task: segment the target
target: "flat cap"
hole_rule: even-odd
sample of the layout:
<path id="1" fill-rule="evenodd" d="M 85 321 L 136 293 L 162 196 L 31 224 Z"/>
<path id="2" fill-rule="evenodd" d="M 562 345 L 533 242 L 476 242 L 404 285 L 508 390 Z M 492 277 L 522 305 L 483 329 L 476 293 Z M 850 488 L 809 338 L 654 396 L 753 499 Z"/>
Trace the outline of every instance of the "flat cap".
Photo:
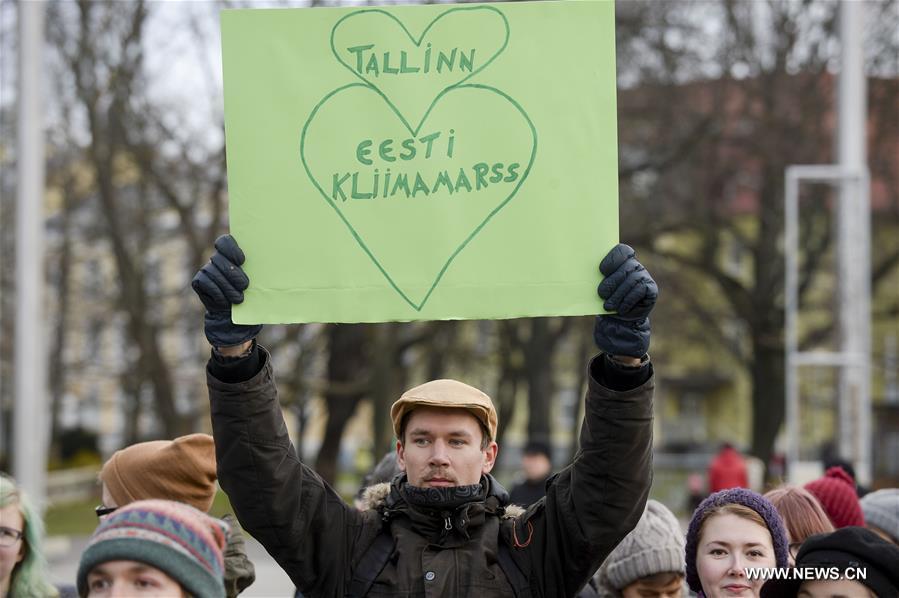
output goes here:
<path id="1" fill-rule="evenodd" d="M 391 407 L 391 417 L 395 434 L 398 439 L 404 417 L 417 407 L 458 408 L 467 410 L 478 419 L 489 433 L 490 440 L 495 440 L 498 420 L 496 410 L 490 397 L 478 389 L 458 381 L 450 379 L 442 379 L 428 382 L 406 391 Z"/>

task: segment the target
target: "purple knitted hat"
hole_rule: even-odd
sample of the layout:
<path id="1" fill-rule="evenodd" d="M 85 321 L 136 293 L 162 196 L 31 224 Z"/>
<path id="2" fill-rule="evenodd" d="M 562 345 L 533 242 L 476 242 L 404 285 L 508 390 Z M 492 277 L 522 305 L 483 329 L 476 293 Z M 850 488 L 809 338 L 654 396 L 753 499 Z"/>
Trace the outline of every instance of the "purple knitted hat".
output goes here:
<path id="1" fill-rule="evenodd" d="M 691 590 L 700 593 L 702 589 L 696 565 L 696 559 L 701 523 L 709 510 L 729 504 L 739 504 L 755 511 L 765 522 L 771 536 L 777 567 L 787 567 L 789 563 L 788 556 L 789 551 L 786 531 L 780 515 L 772 503 L 756 492 L 742 488 L 732 488 L 712 494 L 701 503 L 694 512 L 687 531 L 685 560 L 686 568 L 686 580 Z"/>

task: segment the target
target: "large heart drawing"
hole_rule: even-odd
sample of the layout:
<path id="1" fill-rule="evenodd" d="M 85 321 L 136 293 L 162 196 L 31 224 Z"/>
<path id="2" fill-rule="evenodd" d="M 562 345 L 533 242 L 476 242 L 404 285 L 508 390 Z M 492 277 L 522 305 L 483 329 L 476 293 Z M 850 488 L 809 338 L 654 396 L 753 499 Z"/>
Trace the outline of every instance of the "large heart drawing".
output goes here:
<path id="1" fill-rule="evenodd" d="M 443 91 L 466 81 L 489 65 L 506 47 L 509 37 L 509 25 L 503 13 L 490 5 L 451 8 L 433 19 L 417 38 L 411 34 L 404 24 L 394 15 L 379 9 L 355 11 L 340 19 L 331 31 L 331 49 L 338 61 L 355 75 L 382 95 L 411 133 L 417 133 L 433 104 Z"/>
<path id="2" fill-rule="evenodd" d="M 412 135 L 393 109 L 369 85 L 354 83 L 331 92 L 316 106 L 303 127 L 300 143 L 301 159 L 311 182 L 343 221 L 351 235 L 400 296 L 416 311 L 421 310 L 459 253 L 474 241 L 491 219 L 510 202 L 528 176 L 536 155 L 537 131 L 527 114 L 514 100 L 495 88 L 473 84 L 457 85 L 439 94 L 416 133 Z"/>

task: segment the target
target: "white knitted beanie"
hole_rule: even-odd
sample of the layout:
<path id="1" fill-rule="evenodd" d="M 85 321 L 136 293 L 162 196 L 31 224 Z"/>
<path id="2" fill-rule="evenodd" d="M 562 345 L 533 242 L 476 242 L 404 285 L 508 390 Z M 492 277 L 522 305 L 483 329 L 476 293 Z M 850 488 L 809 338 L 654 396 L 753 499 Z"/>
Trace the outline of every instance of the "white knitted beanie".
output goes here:
<path id="1" fill-rule="evenodd" d="M 641 518 L 636 526 L 607 557 L 599 570 L 597 579 L 601 596 L 619 596 L 621 590 L 639 579 L 660 573 L 671 572 L 685 573 L 685 537 L 675 516 L 667 507 L 655 500 L 649 500 Z"/>
<path id="2" fill-rule="evenodd" d="M 878 528 L 892 537 L 893 541 L 899 543 L 899 488 L 888 488 L 866 494 L 860 502 L 866 524 Z"/>

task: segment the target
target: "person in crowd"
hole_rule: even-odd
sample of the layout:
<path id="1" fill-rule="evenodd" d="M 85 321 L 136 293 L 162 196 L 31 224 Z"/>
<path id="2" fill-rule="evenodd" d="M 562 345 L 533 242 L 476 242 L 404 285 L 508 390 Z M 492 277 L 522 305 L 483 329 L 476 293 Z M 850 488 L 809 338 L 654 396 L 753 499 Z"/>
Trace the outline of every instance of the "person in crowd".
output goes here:
<path id="1" fill-rule="evenodd" d="M 300 462 L 286 432 L 268 352 L 254 341 L 262 326 L 233 325 L 230 306 L 241 301 L 249 282 L 241 267 L 245 256 L 231 236 L 216 240 L 216 252 L 191 283 L 206 307 L 205 333 L 213 348 L 207 371 L 220 480 L 245 528 L 267 548 L 305 596 L 560 596 L 574 596 L 591 577 L 606 556 L 637 523 L 646 501 L 651 477 L 653 370 L 648 358 L 650 312 L 658 292 L 654 281 L 627 245 L 618 245 L 600 262 L 604 279 L 597 289 L 609 314 L 596 318 L 594 336 L 602 353 L 592 360 L 578 457 L 548 485 L 546 497 L 524 512 L 510 508 L 508 494 L 490 474 L 497 455 L 497 413 L 488 395 L 455 379 L 431 381 L 406 391 L 390 408 L 398 463 L 404 473 L 394 479 L 374 508 L 361 512 L 349 506 L 311 468 Z"/>
<path id="2" fill-rule="evenodd" d="M 707 495 L 705 491 L 706 481 L 703 475 L 698 472 L 692 472 L 688 474 L 686 481 L 687 483 L 687 511 L 691 513 L 697 508 Z"/>
<path id="3" fill-rule="evenodd" d="M 521 463 L 522 471 L 524 479 L 514 485 L 510 493 L 510 502 L 525 507 L 535 503 L 545 495 L 546 482 L 552 471 L 552 457 L 550 443 L 539 440 L 531 440 L 524 447 Z"/>
<path id="4" fill-rule="evenodd" d="M 899 546 L 899 488 L 887 488 L 868 493 L 860 501 L 867 528 L 876 533 L 886 540 Z"/>
<path id="5" fill-rule="evenodd" d="M 765 583 L 762 589 L 762 598 L 893 598 L 899 595 L 899 547 L 886 541 L 870 530 L 850 525 L 830 533 L 812 536 L 805 541 L 797 556 L 796 567 L 811 570 L 817 569 L 823 579 L 773 579 Z"/>
<path id="6" fill-rule="evenodd" d="M 826 471 L 832 467 L 839 467 L 845 471 L 853 480 L 855 484 L 856 491 L 858 498 L 861 498 L 869 492 L 868 488 L 858 483 L 858 479 L 854 467 L 850 461 L 841 457 L 832 447 L 827 447 L 822 457 L 823 468 Z"/>
<path id="7" fill-rule="evenodd" d="M 18 487 L 14 480 L 5 474 L 0 473 L 0 597 L 20 598 L 41 597 L 53 598 L 60 595 L 60 591 L 49 582 L 45 557 L 42 552 L 43 522 L 25 494 Z"/>
<path id="8" fill-rule="evenodd" d="M 685 563 L 685 539 L 677 519 L 671 511 L 658 501 L 649 500 L 642 516 L 634 530 L 626 536 L 605 560 L 595 576 L 599 598 L 679 598 L 684 595 Z"/>
<path id="9" fill-rule="evenodd" d="M 221 598 L 225 596 L 223 551 L 227 528 L 226 524 L 185 503 L 152 499 L 132 502 L 103 518 L 81 556 L 77 573 L 78 596 L 94 598 Z"/>
<path id="10" fill-rule="evenodd" d="M 354 499 L 354 505 L 357 510 L 363 511 L 377 507 L 378 505 L 389 492 L 393 478 L 402 473 L 397 462 L 397 452 L 390 452 L 385 454 L 373 470 L 366 475 L 358 492 Z M 577 598 L 597 598 L 597 593 L 593 579 L 577 594 Z M 508 514 L 519 514 L 524 511 L 515 507 L 514 502 L 507 507 Z M 296 590 L 294 598 L 304 598 L 301 591 Z"/>
<path id="11" fill-rule="evenodd" d="M 784 452 L 775 451 L 770 456 L 767 467 L 767 477 L 771 480 L 777 480 L 781 482 L 785 479 L 786 473 L 786 456 Z"/>
<path id="12" fill-rule="evenodd" d="M 789 562 L 787 537 L 783 522 L 773 504 L 756 492 L 747 489 L 735 488 L 714 493 L 704 500 L 693 514 L 687 533 L 685 553 L 686 579 L 690 589 L 708 598 L 731 597 L 758 597 L 763 583 L 762 579 L 749 579 L 746 568 L 787 567 Z"/>
<path id="13" fill-rule="evenodd" d="M 857 495 L 855 482 L 843 468 L 835 466 L 827 469 L 824 476 L 805 484 L 804 488 L 816 497 L 833 525 L 837 529 L 850 526 L 865 526 L 864 515 Z"/>
<path id="14" fill-rule="evenodd" d="M 749 488 L 747 468 L 745 460 L 737 449 L 729 443 L 724 443 L 717 454 L 708 466 L 708 478 L 709 492 L 713 493 L 730 488 Z"/>
<path id="15" fill-rule="evenodd" d="M 360 487 L 354 499 L 354 506 L 359 510 L 363 511 L 370 507 L 369 501 L 366 497 L 366 491 L 371 488 L 383 484 L 389 484 L 397 474 L 401 473 L 400 467 L 397 461 L 397 456 L 395 451 L 390 451 L 384 455 L 372 470 L 363 479 Z"/>
<path id="16" fill-rule="evenodd" d="M 785 524 L 790 554 L 790 565 L 794 563 L 796 555 L 803 542 L 811 535 L 831 532 L 835 529 L 817 499 L 808 491 L 801 487 L 785 485 L 768 492 L 764 495 L 775 507 L 780 514 Z"/>
<path id="17" fill-rule="evenodd" d="M 161 499 L 183 502 L 207 513 L 211 509 L 216 492 L 216 469 L 215 448 L 212 436 L 198 433 L 184 436 L 171 440 L 156 440 L 131 445 L 114 453 L 104 464 L 99 475 L 102 486 L 102 503 L 97 509 L 97 515 L 103 517 L 121 507 L 138 500 Z M 225 587 L 228 598 L 236 596 L 255 581 L 255 567 L 246 554 L 244 539 L 233 516 L 229 514 L 223 518 L 229 529 L 225 553 Z"/>

